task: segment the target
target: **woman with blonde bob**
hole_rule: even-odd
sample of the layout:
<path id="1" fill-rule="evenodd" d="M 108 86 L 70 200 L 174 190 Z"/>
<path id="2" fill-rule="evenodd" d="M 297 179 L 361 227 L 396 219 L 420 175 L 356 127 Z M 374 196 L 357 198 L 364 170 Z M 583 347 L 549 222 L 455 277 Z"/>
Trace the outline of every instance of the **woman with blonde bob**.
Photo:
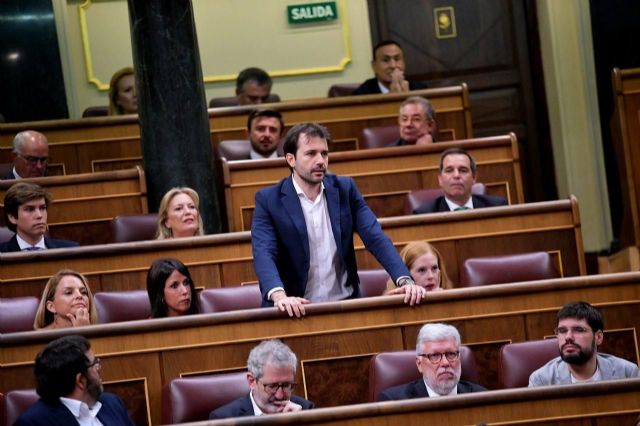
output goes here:
<path id="1" fill-rule="evenodd" d="M 43 291 L 34 322 L 34 329 L 51 329 L 84 326 L 98 323 L 94 299 L 85 277 L 74 270 L 64 269 L 59 271 L 49 279 Z"/>
<path id="2" fill-rule="evenodd" d="M 125 67 L 115 72 L 111 78 L 109 92 L 109 115 L 137 114 L 138 110 L 137 97 L 135 83 L 134 70 L 130 67 Z"/>
<path id="3" fill-rule="evenodd" d="M 437 291 L 445 289 L 452 288 L 452 284 L 447 274 L 442 257 L 438 250 L 429 243 L 425 241 L 414 241 L 407 244 L 400 252 L 400 257 L 406 265 L 416 283 L 428 291 Z M 400 294 L 404 293 L 403 287 L 397 288 L 391 280 L 387 284 L 387 290 L 383 293 L 387 295 Z"/>
<path id="4" fill-rule="evenodd" d="M 156 239 L 165 239 L 198 236 L 204 235 L 203 224 L 199 211 L 199 197 L 196 191 L 187 187 L 177 187 L 168 191 L 163 197 L 160 203 L 158 215 L 158 223 Z"/>

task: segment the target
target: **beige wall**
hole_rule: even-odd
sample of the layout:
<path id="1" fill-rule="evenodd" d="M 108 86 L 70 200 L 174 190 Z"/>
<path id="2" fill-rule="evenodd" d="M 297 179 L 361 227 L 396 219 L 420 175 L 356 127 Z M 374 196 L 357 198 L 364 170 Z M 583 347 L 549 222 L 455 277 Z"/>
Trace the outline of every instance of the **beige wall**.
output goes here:
<path id="1" fill-rule="evenodd" d="M 249 66 L 261 66 L 274 76 L 273 91 L 285 99 L 324 97 L 332 84 L 361 82 L 372 75 L 370 67 L 371 44 L 366 0 L 338 0 L 339 18 L 336 22 L 290 26 L 286 18 L 286 6 L 292 2 L 284 0 L 192 0 L 193 4 L 207 99 L 217 96 L 230 96 L 234 94 L 235 76 L 239 70 Z M 71 117 L 79 117 L 87 106 L 108 104 L 106 88 L 113 72 L 132 63 L 127 5 L 126 0 L 53 0 Z M 86 17 L 86 34 L 81 31 L 81 9 Z M 101 87 L 89 82 L 90 74 Z M 89 55 L 85 54 L 84 48 L 89 48 Z"/>
<path id="2" fill-rule="evenodd" d="M 560 198 L 573 194 L 579 199 L 585 252 L 596 252 L 607 248 L 612 238 L 600 127 L 588 1 L 580 0 L 542 0 L 537 2 L 545 84 L 554 154 L 556 181 Z"/>

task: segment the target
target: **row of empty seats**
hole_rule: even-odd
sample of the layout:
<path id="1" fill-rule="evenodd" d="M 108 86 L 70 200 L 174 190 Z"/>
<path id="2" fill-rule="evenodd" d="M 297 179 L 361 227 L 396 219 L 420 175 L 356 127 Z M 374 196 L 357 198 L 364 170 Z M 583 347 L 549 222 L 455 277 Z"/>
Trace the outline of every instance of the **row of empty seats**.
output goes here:
<path id="1" fill-rule="evenodd" d="M 513 255 L 466 259 L 458 287 L 466 287 L 556 278 L 560 276 L 550 254 L 545 252 L 534 252 Z M 99 292 L 94 295 L 100 323 L 107 323 L 138 320 L 149 318 L 151 313 L 147 292 L 143 290 Z M 198 294 L 201 313 L 217 313 L 235 310 L 260 308 L 262 297 L 257 283 L 243 286 L 205 289 Z M 32 330 L 38 302 L 37 297 L 17 297 L 13 298 L 0 299 L 0 333 L 6 333 Z M 373 297 L 382 295 L 387 285 L 388 275 L 382 268 L 372 270 L 362 270 L 358 272 L 363 297 Z"/>
<path id="2" fill-rule="evenodd" d="M 162 420 L 164 424 L 171 424 L 206 420 L 211 411 L 247 394 L 249 390 L 245 371 L 229 373 L 175 379 L 164 385 L 162 399 Z M 510 388 L 527 387 L 529 374 L 559 354 L 556 338 L 503 345 L 500 351 L 498 371 L 500 388 L 505 389 Z M 384 352 L 374 355 L 371 359 L 369 373 L 369 400 L 373 403 L 382 391 L 391 387 L 419 379 L 421 375 L 415 366 L 415 351 Z M 5 410 L 5 424 L 11 425 L 19 415 L 38 399 L 36 392 L 32 390 L 14 390 L 7 393 L 4 399 Z M 461 346 L 462 379 L 478 384 L 479 378 L 473 353 L 467 346 Z"/>

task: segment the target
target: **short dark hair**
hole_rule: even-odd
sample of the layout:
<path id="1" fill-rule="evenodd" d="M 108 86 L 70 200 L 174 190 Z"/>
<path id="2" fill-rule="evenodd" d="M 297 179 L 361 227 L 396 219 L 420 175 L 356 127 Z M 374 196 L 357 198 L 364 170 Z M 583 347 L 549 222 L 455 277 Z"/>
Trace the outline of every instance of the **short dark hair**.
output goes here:
<path id="1" fill-rule="evenodd" d="M 154 261 L 149 270 L 147 276 L 147 291 L 151 306 L 152 318 L 160 318 L 167 317 L 167 308 L 164 299 L 164 290 L 166 281 L 172 273 L 176 270 L 187 278 L 191 292 L 191 304 L 185 315 L 197 314 L 199 311 L 196 294 L 195 287 L 188 268 L 179 260 L 171 258 L 162 258 Z"/>
<path id="2" fill-rule="evenodd" d="M 477 166 L 474 158 L 465 150 L 461 148 L 456 147 L 452 148 L 449 148 L 442 152 L 439 163 L 439 170 L 441 174 L 443 171 L 443 163 L 445 158 L 449 155 L 459 154 L 464 155 L 468 157 L 470 162 L 470 166 L 473 176 L 475 176 L 477 172 Z"/>
<path id="3" fill-rule="evenodd" d="M 560 320 L 568 318 L 575 318 L 581 320 L 585 320 L 595 333 L 597 330 L 604 331 L 604 320 L 600 311 L 588 303 L 581 301 L 574 301 L 566 304 L 558 311 L 556 321 L 556 326 L 559 324 Z"/>
<path id="4" fill-rule="evenodd" d="M 242 93 L 245 84 L 251 81 L 255 82 L 259 86 L 272 85 L 272 80 L 268 73 L 260 68 L 255 67 L 251 67 L 243 70 L 239 73 L 236 82 L 236 93 Z"/>
<path id="5" fill-rule="evenodd" d="M 285 137 L 283 148 L 285 155 L 289 153 L 295 155 L 297 151 L 299 139 L 302 133 L 310 137 L 319 137 L 325 139 L 329 145 L 331 138 L 328 129 L 322 125 L 315 123 L 300 123 L 290 129 Z"/>
<path id="6" fill-rule="evenodd" d="M 90 343 L 85 337 L 77 335 L 70 335 L 62 337 L 51 342 L 36 356 L 34 369 L 37 386 L 37 393 L 44 402 L 55 403 L 59 397 L 65 397 L 72 393 L 75 387 L 76 377 L 78 373 L 85 375 L 91 363 L 85 354 L 91 347 Z"/>
<path id="7" fill-rule="evenodd" d="M 50 194 L 40 186 L 36 184 L 27 182 L 18 182 L 10 187 L 5 194 L 4 199 L 4 208 L 5 222 L 8 228 L 13 232 L 17 232 L 17 227 L 9 219 L 9 215 L 18 218 L 18 211 L 20 206 L 30 201 L 43 198 L 47 207 L 51 204 L 52 198 Z"/>
<path id="8" fill-rule="evenodd" d="M 376 61 L 376 54 L 377 50 L 385 46 L 390 45 L 394 45 L 399 46 L 400 50 L 404 51 L 401 45 L 397 42 L 388 38 L 377 43 L 372 49 L 372 61 Z"/>
<path id="9" fill-rule="evenodd" d="M 247 130 L 251 132 L 251 126 L 253 121 L 258 118 L 263 117 L 273 118 L 277 118 L 280 123 L 281 128 L 280 131 L 281 136 L 284 132 L 284 122 L 281 113 L 275 110 L 265 109 L 253 109 L 249 115 L 247 121 Z"/>

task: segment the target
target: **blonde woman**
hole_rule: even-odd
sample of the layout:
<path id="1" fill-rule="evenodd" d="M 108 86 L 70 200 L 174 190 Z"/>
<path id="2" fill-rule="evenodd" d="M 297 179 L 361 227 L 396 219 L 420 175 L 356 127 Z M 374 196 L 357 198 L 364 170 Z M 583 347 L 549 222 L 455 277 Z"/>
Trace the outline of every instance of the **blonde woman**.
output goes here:
<path id="1" fill-rule="evenodd" d="M 170 190 L 164 195 L 160 203 L 158 215 L 158 227 L 155 239 L 164 239 L 186 237 L 199 236 L 204 235 L 202 219 L 199 213 L 199 197 L 196 191 L 187 187 L 178 187 Z"/>
<path id="2" fill-rule="evenodd" d="M 76 271 L 65 269 L 58 272 L 49 279 L 42 294 L 34 323 L 34 329 L 52 329 L 83 326 L 97 324 L 97 314 L 93 297 L 85 277 Z"/>
<path id="3" fill-rule="evenodd" d="M 138 108 L 134 74 L 134 70 L 130 66 L 116 71 L 112 77 L 110 82 L 109 97 L 109 115 L 115 115 L 134 114 L 138 113 Z"/>

